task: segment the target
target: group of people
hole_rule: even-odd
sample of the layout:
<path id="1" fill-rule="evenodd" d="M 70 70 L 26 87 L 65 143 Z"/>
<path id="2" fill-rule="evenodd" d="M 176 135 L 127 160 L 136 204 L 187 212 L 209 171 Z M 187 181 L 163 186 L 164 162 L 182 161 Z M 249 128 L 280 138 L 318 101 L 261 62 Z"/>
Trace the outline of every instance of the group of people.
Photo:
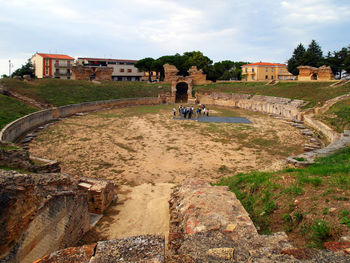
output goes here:
<path id="1" fill-rule="evenodd" d="M 180 105 L 178 109 L 178 116 L 190 119 L 193 117 L 194 113 L 194 108 L 193 106 L 189 106 L 185 107 L 181 105 Z M 204 106 L 206 105 L 200 105 L 196 110 L 197 119 L 200 116 L 209 116 L 209 109 Z M 175 117 L 177 113 L 177 110 L 174 106 L 173 111 L 173 113 L 174 117 Z"/>

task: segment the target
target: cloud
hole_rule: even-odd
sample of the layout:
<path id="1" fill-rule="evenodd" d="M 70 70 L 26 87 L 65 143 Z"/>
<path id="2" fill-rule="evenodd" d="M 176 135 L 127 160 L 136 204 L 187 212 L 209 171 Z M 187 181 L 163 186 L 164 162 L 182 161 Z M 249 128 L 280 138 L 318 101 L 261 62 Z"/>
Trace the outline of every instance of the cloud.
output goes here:
<path id="1" fill-rule="evenodd" d="M 281 1 L 281 5 L 285 14 L 286 14 L 285 19 L 287 22 L 297 24 L 325 24 L 339 21 L 350 20 L 345 18 L 350 17 L 350 9 L 349 5 L 342 5 L 338 3 L 334 3 L 337 1 L 323 0 L 289 0 L 285 1 Z"/>
<path id="2" fill-rule="evenodd" d="M 0 74 L 8 72 L 6 61 L 23 57 L 23 63 L 36 51 L 65 53 L 74 56 L 111 56 L 136 59 L 149 56 L 156 57 L 198 49 L 215 61 L 224 59 L 253 61 L 262 60 L 285 61 L 299 42 L 308 43 L 313 39 L 319 40 L 324 50 L 334 50 L 350 43 L 350 36 L 343 33 L 348 31 L 350 16 L 350 3 L 346 0 L 297 0 L 267 1 L 263 4 L 257 0 L 214 0 L 102 0 L 98 1 L 86 0 L 0 0 L 0 48 Z"/>

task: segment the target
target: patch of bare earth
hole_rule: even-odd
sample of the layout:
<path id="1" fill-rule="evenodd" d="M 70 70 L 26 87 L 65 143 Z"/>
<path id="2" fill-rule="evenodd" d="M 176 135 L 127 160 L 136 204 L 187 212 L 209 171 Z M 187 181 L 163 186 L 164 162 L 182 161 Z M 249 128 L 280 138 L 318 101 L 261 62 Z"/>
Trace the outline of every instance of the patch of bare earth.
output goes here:
<path id="1" fill-rule="evenodd" d="M 172 106 L 159 107 L 143 112 L 134 107 L 110 110 L 78 117 L 67 118 L 44 130 L 30 146 L 31 155 L 60 161 L 63 172 L 75 176 L 103 178 L 114 180 L 119 187 L 119 202 L 107 210 L 107 215 L 96 228 L 92 239 L 120 237 L 150 233 L 168 233 L 168 207 L 167 201 L 170 194 L 172 184 L 177 184 L 190 177 L 203 178 L 210 182 L 216 182 L 221 177 L 229 173 L 244 172 L 255 170 L 275 170 L 283 167 L 285 156 L 301 153 L 307 140 L 297 129 L 281 121 L 262 114 L 211 107 L 211 115 L 220 115 L 229 111 L 234 116 L 248 117 L 253 123 L 249 124 L 204 123 L 188 120 L 172 120 Z"/>

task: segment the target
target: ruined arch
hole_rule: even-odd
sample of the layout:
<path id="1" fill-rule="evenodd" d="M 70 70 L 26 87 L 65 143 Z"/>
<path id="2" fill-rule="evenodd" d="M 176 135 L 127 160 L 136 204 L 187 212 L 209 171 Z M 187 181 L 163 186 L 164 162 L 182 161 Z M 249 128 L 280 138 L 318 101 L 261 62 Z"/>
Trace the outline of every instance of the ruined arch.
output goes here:
<path id="1" fill-rule="evenodd" d="M 312 74 L 311 79 L 312 80 L 317 80 L 318 79 L 318 75 L 319 74 L 316 73 Z"/>
<path id="2" fill-rule="evenodd" d="M 193 100 L 192 93 L 193 84 L 192 82 L 192 78 L 188 77 L 177 77 L 177 79 L 172 81 L 172 92 L 173 102 L 185 103 L 189 102 Z"/>
<path id="3" fill-rule="evenodd" d="M 185 82 L 179 82 L 176 84 L 176 88 L 175 101 L 177 103 L 187 103 L 188 99 L 188 84 Z"/>

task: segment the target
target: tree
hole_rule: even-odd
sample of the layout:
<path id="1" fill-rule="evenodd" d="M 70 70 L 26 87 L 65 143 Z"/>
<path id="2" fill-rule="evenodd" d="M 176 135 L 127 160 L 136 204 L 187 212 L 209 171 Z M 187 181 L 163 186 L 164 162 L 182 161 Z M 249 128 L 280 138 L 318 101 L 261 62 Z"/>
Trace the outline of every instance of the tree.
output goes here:
<path id="1" fill-rule="evenodd" d="M 18 76 L 24 77 L 22 76 L 24 75 L 30 75 L 33 79 L 35 76 L 34 68 L 30 61 L 29 59 L 28 62 L 24 65 L 23 65 L 19 68 L 14 71 L 11 75 L 11 77 Z"/>
<path id="2" fill-rule="evenodd" d="M 294 75 L 296 75 L 295 76 L 299 74 L 299 71 L 297 67 L 304 64 L 304 56 L 306 51 L 304 47 L 300 42 L 296 48 L 295 48 L 292 56 L 288 61 L 288 71 Z"/>
<path id="3" fill-rule="evenodd" d="M 341 79 L 343 70 L 345 70 L 345 60 L 349 52 L 347 48 L 343 47 L 340 51 L 334 51 L 333 53 L 329 52 L 325 59 L 325 64 L 326 64 L 332 68 L 332 71 L 335 76 L 339 76 Z"/>
<path id="4" fill-rule="evenodd" d="M 347 54 L 344 60 L 344 69 L 349 75 L 350 73 L 350 47 L 349 45 L 347 52 Z"/>
<path id="5" fill-rule="evenodd" d="M 149 82 L 151 82 L 152 81 L 151 76 L 153 70 L 154 64 L 154 59 L 149 57 L 142 59 L 136 62 L 134 66 L 142 71 L 148 72 L 149 74 Z"/>
<path id="6" fill-rule="evenodd" d="M 303 57 L 303 63 L 306 65 L 316 67 L 320 67 L 324 62 L 323 53 L 319 44 L 314 40 L 312 40 L 307 49 Z"/>

